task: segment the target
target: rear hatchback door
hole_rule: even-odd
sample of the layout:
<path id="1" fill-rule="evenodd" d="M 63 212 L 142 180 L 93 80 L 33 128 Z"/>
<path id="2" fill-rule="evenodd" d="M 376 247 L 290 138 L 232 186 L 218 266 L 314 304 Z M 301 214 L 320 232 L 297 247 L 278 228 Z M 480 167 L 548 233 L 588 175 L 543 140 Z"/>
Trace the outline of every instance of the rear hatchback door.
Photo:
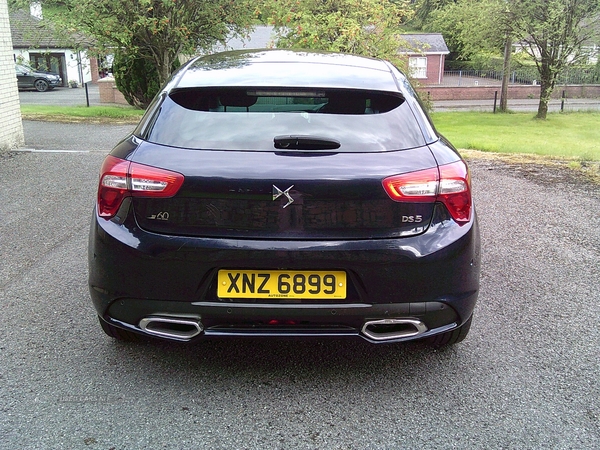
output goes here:
<path id="1" fill-rule="evenodd" d="M 179 89 L 173 91 L 163 99 L 142 142 L 132 157 L 135 162 L 184 174 L 185 180 L 179 192 L 171 198 L 133 198 L 136 220 L 145 230 L 170 235 L 266 239 L 318 239 L 323 240 L 385 238 L 419 234 L 428 227 L 433 211 L 433 203 L 397 202 L 390 199 L 381 182 L 388 177 L 437 167 L 410 109 L 399 94 L 373 91 L 332 89 L 258 88 Z"/>

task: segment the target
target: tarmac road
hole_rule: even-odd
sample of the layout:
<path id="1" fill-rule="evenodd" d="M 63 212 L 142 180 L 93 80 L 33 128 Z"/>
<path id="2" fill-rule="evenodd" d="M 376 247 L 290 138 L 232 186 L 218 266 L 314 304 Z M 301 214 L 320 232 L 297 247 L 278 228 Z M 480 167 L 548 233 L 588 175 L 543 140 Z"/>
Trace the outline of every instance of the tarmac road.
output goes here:
<path id="1" fill-rule="evenodd" d="M 453 100 L 437 101 L 433 103 L 433 110 L 436 112 L 461 111 L 471 111 L 494 112 L 494 99 L 489 100 Z M 600 99 L 580 98 L 582 99 L 573 98 L 575 99 L 565 99 L 564 103 L 559 99 L 551 99 L 548 106 L 548 112 L 573 111 L 596 111 L 600 110 Z M 515 112 L 537 112 L 539 103 L 539 99 L 511 99 L 507 101 L 508 109 Z M 499 107 L 499 99 L 496 106 Z"/>
<path id="2" fill-rule="evenodd" d="M 87 105 L 88 100 L 91 105 L 100 105 L 99 89 L 97 84 L 88 83 L 88 95 L 86 99 L 85 87 L 71 88 L 66 88 L 60 87 L 44 92 L 38 92 L 34 90 L 20 90 L 19 95 L 20 105 L 69 105 L 73 106 L 80 105 Z"/>
<path id="3" fill-rule="evenodd" d="M 38 150 L 81 150 L 85 152 L 14 152 L 0 155 L 0 299 L 2 323 L 0 338 L 0 449 L 181 449 L 185 448 L 240 449 L 453 449 L 597 449 L 600 438 L 600 289 L 600 190 L 562 172 L 535 166 L 514 167 L 491 161 L 471 160 L 475 197 L 482 229 L 483 259 L 481 294 L 469 338 L 449 350 L 435 351 L 416 344 L 372 346 L 359 341 L 216 341 L 187 346 L 164 343 L 128 344 L 113 341 L 101 332 L 86 287 L 86 245 L 99 168 L 104 155 L 127 129 L 120 127 L 25 122 L 26 148 Z"/>
<path id="4" fill-rule="evenodd" d="M 106 154 L 122 139 L 135 129 L 135 125 L 64 124 L 54 122 L 34 121 L 23 121 L 25 140 L 24 149 L 34 149 L 38 151 L 48 151 L 63 150 L 87 152 L 98 152 Z"/>

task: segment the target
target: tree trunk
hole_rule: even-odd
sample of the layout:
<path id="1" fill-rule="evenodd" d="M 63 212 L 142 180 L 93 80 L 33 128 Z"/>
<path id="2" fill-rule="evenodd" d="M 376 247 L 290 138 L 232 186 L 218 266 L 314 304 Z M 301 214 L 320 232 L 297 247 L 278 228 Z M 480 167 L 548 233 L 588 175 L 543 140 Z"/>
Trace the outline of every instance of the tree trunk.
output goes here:
<path id="1" fill-rule="evenodd" d="M 545 86 L 542 81 L 540 91 L 540 98 L 536 118 L 541 119 L 546 119 L 548 110 L 549 92 L 548 86 Z"/>
<path id="2" fill-rule="evenodd" d="M 169 53 L 169 51 L 165 49 L 162 55 L 159 66 L 157 68 L 159 78 L 159 82 L 160 86 L 163 86 L 169 78 L 171 71 L 172 62 Z"/>
<path id="3" fill-rule="evenodd" d="M 541 119 L 547 119 L 548 104 L 555 86 L 556 74 L 551 68 L 550 63 L 546 58 L 542 58 L 540 74 L 541 79 L 540 82 L 540 98 L 536 118 Z"/>
<path id="4" fill-rule="evenodd" d="M 501 90 L 500 103 L 499 112 L 507 112 L 508 108 L 507 107 L 508 87 L 510 74 L 510 65 L 512 46 L 512 40 L 508 32 L 505 41 L 504 55 L 503 74 Z"/>

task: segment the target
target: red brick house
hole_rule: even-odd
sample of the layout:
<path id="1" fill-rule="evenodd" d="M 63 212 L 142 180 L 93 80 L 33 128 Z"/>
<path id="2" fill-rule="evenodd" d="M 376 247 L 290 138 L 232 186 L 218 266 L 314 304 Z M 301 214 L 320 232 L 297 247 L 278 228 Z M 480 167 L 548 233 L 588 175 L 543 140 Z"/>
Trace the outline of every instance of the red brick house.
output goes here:
<path id="1" fill-rule="evenodd" d="M 399 53 L 407 55 L 408 61 L 408 65 L 411 76 L 423 84 L 441 84 L 443 79 L 445 57 L 450 53 L 443 37 L 440 33 L 429 33 L 427 34 L 403 34 L 402 37 L 406 42 L 406 47 L 399 49 Z"/>
<path id="2" fill-rule="evenodd" d="M 423 84 L 441 84 L 443 77 L 445 57 L 450 53 L 443 37 L 440 33 L 426 33 L 422 34 L 404 34 L 400 36 L 406 43 L 398 52 L 408 57 L 408 64 L 411 76 Z M 225 46 L 217 45 L 214 50 L 215 51 L 262 48 L 274 47 L 274 28 L 270 26 L 257 26 L 250 35 L 242 39 L 238 38 L 231 38 Z"/>

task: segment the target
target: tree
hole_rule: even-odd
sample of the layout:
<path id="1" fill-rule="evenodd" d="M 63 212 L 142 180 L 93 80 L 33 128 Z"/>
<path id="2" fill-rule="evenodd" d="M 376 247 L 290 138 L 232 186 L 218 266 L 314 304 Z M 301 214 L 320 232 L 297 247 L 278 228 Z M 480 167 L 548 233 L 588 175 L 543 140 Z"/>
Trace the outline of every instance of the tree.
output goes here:
<path id="1" fill-rule="evenodd" d="M 583 48 L 585 43 L 598 35 L 597 22 L 600 11 L 600 2 L 596 0 L 513 0 L 516 10 L 520 12 L 516 25 L 523 31 L 524 37 L 522 41 L 535 62 L 540 76 L 540 99 L 536 118 L 546 119 L 548 108 L 548 103 L 555 87 L 557 75 L 570 65 L 576 65 L 587 59 L 588 55 Z"/>
<path id="2" fill-rule="evenodd" d="M 147 72 L 147 76 L 157 77 L 156 83 L 161 86 L 169 77 L 179 55 L 195 55 L 200 50 L 208 49 L 218 42 L 224 42 L 229 35 L 246 33 L 250 28 L 255 15 L 255 6 L 248 0 L 82 0 L 43 0 L 44 15 L 52 21 L 56 28 L 69 33 L 77 32 L 92 37 L 98 50 L 110 53 L 118 52 L 129 59 L 138 58 L 155 67 L 156 71 Z M 24 6 L 29 2 L 24 0 L 10 0 L 13 9 Z M 154 84 L 154 80 L 147 80 L 149 86 Z"/>
<path id="3" fill-rule="evenodd" d="M 456 0 L 416 0 L 412 3 L 414 3 L 415 12 L 413 22 L 416 27 L 420 29 L 426 25 L 429 21 L 431 15 L 438 11 L 443 9 L 447 6 L 452 4 L 456 2 Z"/>
<path id="4" fill-rule="evenodd" d="M 548 102 L 554 89 L 557 75 L 567 67 L 582 62 L 587 55 L 583 48 L 584 44 L 599 33 L 595 24 L 600 13 L 600 2 L 596 0 L 459 0 L 431 14 L 431 19 L 428 26 L 444 33 L 451 45 L 455 45 L 463 58 L 467 59 L 478 52 L 487 49 L 504 49 L 504 72 L 501 102 L 501 109 L 505 109 L 510 59 L 510 50 L 513 40 L 520 39 L 535 62 L 539 74 L 540 84 L 540 99 L 536 117 L 543 119 L 547 116 Z"/>
<path id="5" fill-rule="evenodd" d="M 502 49 L 504 59 L 499 112 L 507 112 L 507 97 L 513 40 L 519 36 L 520 31 L 514 27 L 515 18 L 509 1 L 503 0 L 459 0 L 432 12 L 426 27 L 430 29 L 442 32 L 448 41 L 449 45 L 457 51 L 461 59 L 469 59 L 483 52 L 498 52 Z"/>
<path id="6" fill-rule="evenodd" d="M 270 21 L 275 27 L 277 34 L 277 48 L 301 48 L 353 53 L 387 59 L 397 64 L 402 64 L 397 52 L 402 44 L 398 34 L 398 28 L 411 14 L 409 0 L 308 0 L 303 1 L 291 0 L 272 0 L 266 4 L 266 11 Z"/>
<path id="7" fill-rule="evenodd" d="M 126 49 L 131 54 L 138 54 L 143 58 L 151 61 L 157 69 L 160 85 L 169 78 L 175 59 L 182 54 L 195 55 L 199 49 L 206 49 L 220 41 L 224 41 L 232 32 L 243 33 L 248 29 L 254 16 L 254 10 L 246 0 L 213 0 L 209 1 L 195 0 L 66 0 L 72 24 L 79 30 L 94 36 L 101 46 Z"/>

